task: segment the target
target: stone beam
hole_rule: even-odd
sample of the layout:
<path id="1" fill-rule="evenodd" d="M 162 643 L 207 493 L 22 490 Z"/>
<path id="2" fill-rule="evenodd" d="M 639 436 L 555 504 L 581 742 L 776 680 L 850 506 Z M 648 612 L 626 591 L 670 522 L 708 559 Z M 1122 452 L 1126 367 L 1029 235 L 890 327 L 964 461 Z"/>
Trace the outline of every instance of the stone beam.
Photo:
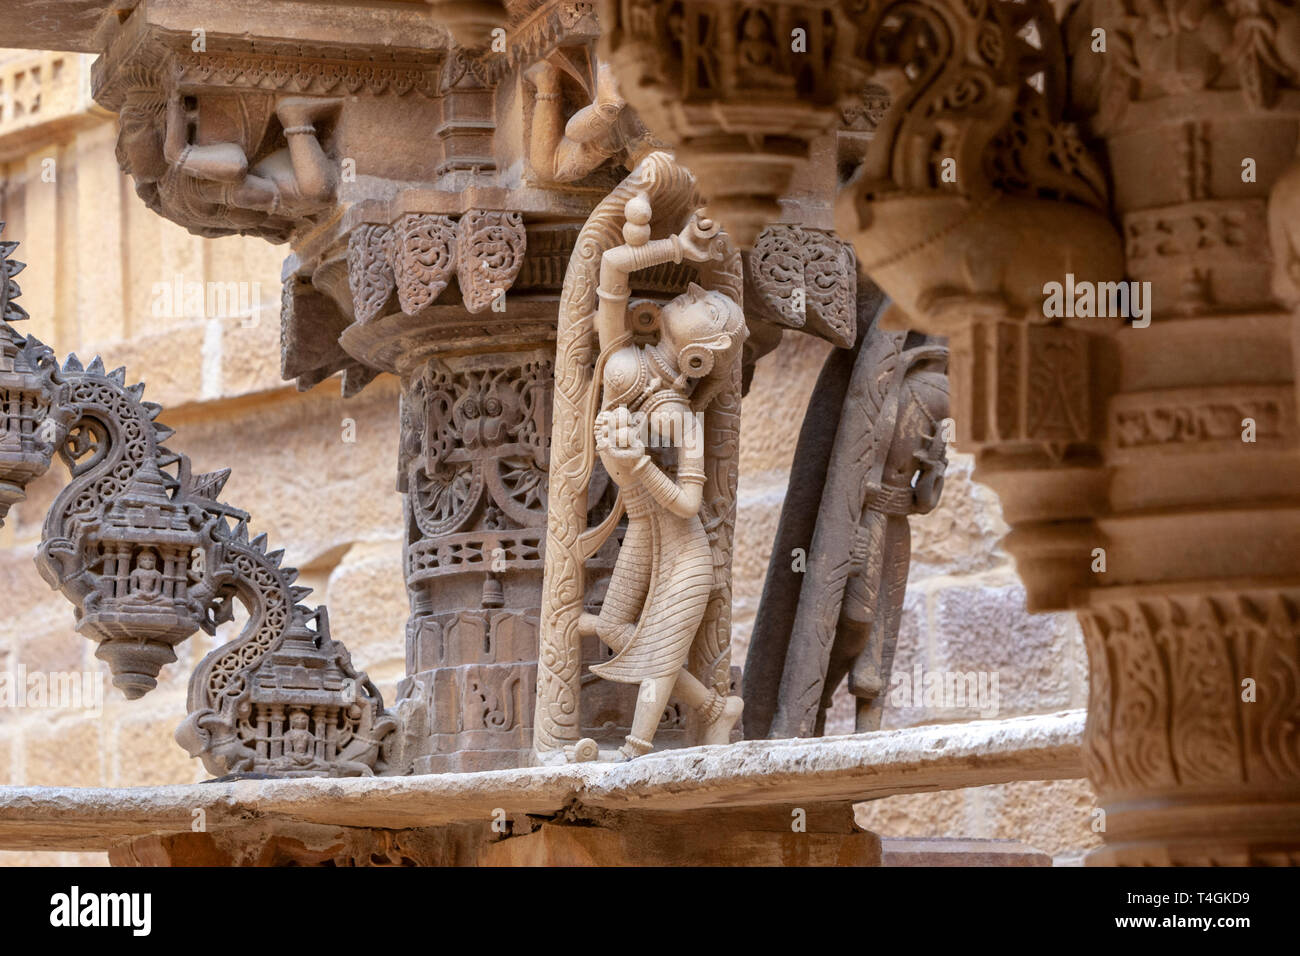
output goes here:
<path id="1" fill-rule="evenodd" d="M 11 48 L 99 53 L 102 28 L 114 15 L 115 10 L 129 10 L 135 4 L 130 0 L 13 0 L 6 8 L 0 45 Z"/>
<path id="2" fill-rule="evenodd" d="M 1082 776 L 1080 745 L 1085 717 L 1080 710 L 1054 714 L 920 727 L 830 738 L 763 741 L 675 750 L 620 764 L 576 764 L 497 771 L 380 778 L 256 780 L 147 788 L 0 788 L 0 849 L 102 851 L 146 837 L 191 833 L 198 818 L 211 834 L 263 824 L 404 830 L 433 827 L 483 826 L 500 810 L 507 816 L 553 816 L 579 805 L 588 813 L 619 812 L 643 814 L 842 805 L 904 793 L 929 792 L 1026 780 L 1071 779 Z"/>

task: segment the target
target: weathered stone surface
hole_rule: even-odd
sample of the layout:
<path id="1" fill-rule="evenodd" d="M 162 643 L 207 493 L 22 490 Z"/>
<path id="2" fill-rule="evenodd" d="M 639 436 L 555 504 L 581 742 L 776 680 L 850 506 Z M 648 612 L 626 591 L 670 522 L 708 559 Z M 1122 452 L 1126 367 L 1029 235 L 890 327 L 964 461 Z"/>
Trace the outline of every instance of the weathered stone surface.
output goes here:
<path id="1" fill-rule="evenodd" d="M 946 636 L 942 649 L 937 647 L 933 668 L 944 675 L 985 674 L 991 690 L 993 675 L 997 675 L 997 713 L 982 716 L 1007 716 L 1069 706 L 1073 694 L 1068 647 L 1082 642 L 1075 619 L 1065 615 L 1028 616 L 1024 611 L 1024 589 L 1017 584 L 1003 587 L 965 587 L 940 590 L 933 598 L 934 632 Z M 946 706 L 944 720 L 966 719 L 977 714 L 978 708 Z"/>
<path id="2" fill-rule="evenodd" d="M 15 47 L 43 50 L 47 49 L 93 51 L 97 27 L 113 5 L 107 0 L 17 0 L 6 14 L 8 19 L 5 43 Z"/>
<path id="3" fill-rule="evenodd" d="M 405 675 L 405 660 L 402 646 L 397 636 L 402 634 L 409 610 L 407 596 L 402 577 L 402 550 L 400 542 L 366 542 L 353 545 L 331 571 L 325 593 L 329 596 L 332 626 L 339 635 L 346 634 L 349 647 L 358 660 L 365 660 L 368 674 L 379 686 L 386 700 L 396 700 L 396 685 Z"/>
<path id="4" fill-rule="evenodd" d="M 576 801 L 586 807 L 609 810 L 678 811 L 705 808 L 850 803 L 874 796 L 1030 779 L 1073 778 L 1081 772 L 1077 745 L 1084 717 L 1079 711 L 1054 715 L 806 740 L 759 741 L 654 754 L 623 764 L 582 764 L 479 773 L 357 779 L 250 780 L 228 783 L 130 789 L 6 788 L 0 791 L 0 847 L 15 849 L 103 849 L 138 836 L 189 830 L 194 808 L 204 809 L 210 831 L 239 823 L 249 811 L 269 819 L 360 827 L 403 828 L 484 822 L 500 807 L 507 813 L 554 814 Z"/>
<path id="5" fill-rule="evenodd" d="M 23 780 L 31 786 L 95 787 L 103 784 L 106 778 L 104 767 L 107 757 L 104 745 L 102 723 L 94 718 L 68 718 L 52 722 L 42 715 L 40 722 L 26 722 L 23 731 Z"/>
<path id="6" fill-rule="evenodd" d="M 176 745 L 173 736 L 177 719 L 173 717 L 139 717 L 128 715 L 118 723 L 110 754 L 111 771 L 110 782 L 115 786 L 129 786 L 138 778 L 138 767 L 149 767 L 151 775 L 159 780 L 160 784 L 191 784 L 203 775 L 201 765 Z"/>
<path id="7" fill-rule="evenodd" d="M 991 836 L 1007 838 L 1011 835 L 1053 855 L 1072 855 L 1101 846 L 1104 820 L 1099 811 L 1095 794 L 1086 779 L 1015 782 L 987 789 L 989 800 L 988 817 L 993 823 Z"/>
<path id="8" fill-rule="evenodd" d="M 4 732 L 0 732 L 0 784 L 11 785 L 15 783 L 14 760 L 14 740 L 11 734 Z M 4 662 L 0 659 L 0 666 L 4 666 Z"/>
<path id="9" fill-rule="evenodd" d="M 1049 854 L 1059 864 L 1077 864 L 1085 852 L 1101 845 L 1101 835 L 1096 829 L 1095 799 L 1086 780 L 1027 781 L 935 793 L 902 794 L 855 805 L 855 818 L 858 825 L 887 837 L 927 837 L 1001 839 L 1011 838 Z"/>

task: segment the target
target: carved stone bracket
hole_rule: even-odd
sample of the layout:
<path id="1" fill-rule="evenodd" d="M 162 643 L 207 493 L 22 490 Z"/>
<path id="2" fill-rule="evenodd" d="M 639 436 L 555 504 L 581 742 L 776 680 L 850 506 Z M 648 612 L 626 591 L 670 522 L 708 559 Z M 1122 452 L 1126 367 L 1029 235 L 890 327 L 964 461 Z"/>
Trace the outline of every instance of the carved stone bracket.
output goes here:
<path id="1" fill-rule="evenodd" d="M 789 0 L 759 7 L 745 3 L 718 3 L 707 0 L 679 3 L 662 0 L 603 0 L 600 9 L 602 55 L 613 63 L 625 94 L 652 132 L 670 144 L 699 179 L 711 213 L 721 220 L 743 248 L 750 248 L 764 225 L 780 216 L 777 199 L 785 193 L 796 170 L 807 161 L 810 142 L 833 127 L 839 115 L 833 53 L 850 23 L 830 0 Z M 802 49 L 792 41 L 796 30 L 804 36 Z"/>

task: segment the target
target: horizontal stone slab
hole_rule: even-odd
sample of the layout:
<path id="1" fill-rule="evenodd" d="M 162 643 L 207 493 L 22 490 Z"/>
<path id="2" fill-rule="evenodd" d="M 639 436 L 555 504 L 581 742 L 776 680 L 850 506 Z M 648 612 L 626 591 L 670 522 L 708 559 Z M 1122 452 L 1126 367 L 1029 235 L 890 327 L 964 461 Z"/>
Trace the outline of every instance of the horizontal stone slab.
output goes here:
<path id="1" fill-rule="evenodd" d="M 553 815 L 576 804 L 595 809 L 648 812 L 851 803 L 905 793 L 929 792 L 1029 780 L 1068 779 L 1083 776 L 1080 749 L 1085 713 L 1079 709 L 1054 714 L 917 727 L 827 738 L 753 741 L 672 751 L 618 764 L 580 764 L 470 773 L 370 778 L 300 778 L 138 788 L 0 787 L 0 850 L 104 850 L 142 836 L 191 831 L 199 819 L 209 831 L 279 821 L 369 828 L 402 829 L 485 822 L 501 814 Z"/>

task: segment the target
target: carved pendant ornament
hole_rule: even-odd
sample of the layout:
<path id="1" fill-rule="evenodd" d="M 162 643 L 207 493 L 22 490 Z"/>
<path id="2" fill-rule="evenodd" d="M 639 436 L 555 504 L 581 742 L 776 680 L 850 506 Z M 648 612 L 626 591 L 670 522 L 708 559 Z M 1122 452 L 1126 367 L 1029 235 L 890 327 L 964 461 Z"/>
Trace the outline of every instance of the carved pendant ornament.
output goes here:
<path id="1" fill-rule="evenodd" d="M 472 314 L 503 307 L 503 299 L 523 265 L 527 238 L 520 213 L 471 209 L 458 222 L 446 215 L 408 214 L 392 226 L 365 223 L 352 231 L 348 243 L 348 278 L 357 322 L 364 324 L 382 316 L 395 291 L 402 311 L 410 316 L 434 302 L 455 275 L 465 307 Z"/>
<path id="2" fill-rule="evenodd" d="M 20 267 L 6 259 L 13 245 L 6 244 L 5 322 L 0 327 L 0 384 L 5 391 L 0 436 L 0 486 L 12 501 L 26 482 L 47 470 L 55 450 L 71 475 L 46 517 L 36 563 L 43 577 L 75 606 L 78 631 L 97 643 L 96 656 L 110 665 L 114 684 L 131 700 L 154 689 L 160 669 L 177 659 L 173 648 L 201 629 L 211 633 L 232 617 L 236 599 L 246 607 L 249 620 L 239 635 L 207 656 L 190 679 L 187 716 L 176 739 L 215 776 L 249 771 L 280 776 L 373 774 L 381 761 L 381 745 L 396 724 L 369 678 L 354 668 L 344 644 L 331 638 L 326 610 L 300 604 L 311 589 L 294 586 L 297 570 L 282 565 L 283 552 L 267 550 L 266 535 L 249 540 L 249 515 L 218 500 L 230 470 L 194 475 L 187 458 L 163 446 L 173 430 L 156 421 L 162 406 L 143 400 L 144 385 L 127 385 L 123 368 L 107 372 L 98 357 L 85 368 L 74 355 L 60 368 L 49 349 L 33 338 L 22 339 L 8 323 L 26 316 L 12 301 L 18 289 L 9 279 Z"/>
<path id="3" fill-rule="evenodd" d="M 695 205 L 694 180 L 667 153 L 652 153 L 595 209 L 582 230 L 565 280 L 558 331 L 545 571 L 534 742 L 540 760 L 596 758 L 595 741 L 579 740 L 580 638 L 594 633 L 616 656 L 591 669 L 598 677 L 640 687 L 631 731 L 617 755 L 625 759 L 649 752 L 670 695 L 674 692 L 694 711 L 699 743 L 725 743 L 742 710 L 739 697 L 728 697 L 731 533 L 734 523 L 740 366 L 746 328 L 741 312 L 740 254 L 715 225 L 690 214 Z M 661 307 L 629 308 L 629 274 L 683 258 L 700 264 L 701 284 Z M 626 513 L 627 529 L 600 613 L 584 612 L 584 566 Z M 597 460 L 618 487 L 618 504 L 599 526 L 588 529 L 586 502 Z"/>

